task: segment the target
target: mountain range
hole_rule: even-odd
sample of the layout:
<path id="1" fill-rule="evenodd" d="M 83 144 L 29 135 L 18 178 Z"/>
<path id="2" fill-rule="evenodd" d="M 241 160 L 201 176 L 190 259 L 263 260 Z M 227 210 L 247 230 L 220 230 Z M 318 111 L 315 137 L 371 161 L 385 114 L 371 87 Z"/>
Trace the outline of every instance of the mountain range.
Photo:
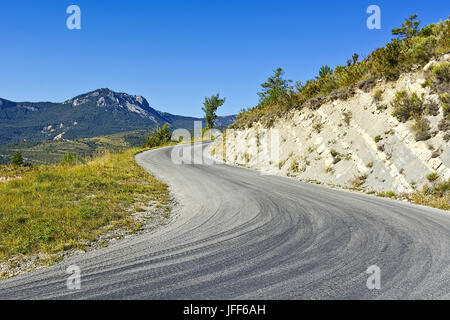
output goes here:
<path id="1" fill-rule="evenodd" d="M 0 98 L 0 144 L 28 141 L 53 140 L 86 138 L 135 130 L 150 130 L 161 126 L 166 123 L 173 129 L 183 128 L 192 130 L 194 121 L 200 121 L 204 123 L 204 119 L 170 114 L 152 108 L 144 97 L 115 92 L 109 89 L 103 88 L 73 98 L 61 103 L 45 102 L 15 102 Z M 217 117 L 216 126 L 221 127 L 228 126 L 236 120 L 236 116 Z"/>

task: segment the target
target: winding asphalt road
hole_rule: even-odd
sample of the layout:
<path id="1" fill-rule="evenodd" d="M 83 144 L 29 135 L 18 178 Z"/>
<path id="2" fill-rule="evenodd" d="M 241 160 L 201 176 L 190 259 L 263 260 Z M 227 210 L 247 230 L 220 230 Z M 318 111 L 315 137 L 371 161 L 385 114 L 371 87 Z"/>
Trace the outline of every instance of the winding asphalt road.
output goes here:
<path id="1" fill-rule="evenodd" d="M 180 204 L 176 209 L 171 223 L 154 231 L 120 241 L 106 248 L 74 256 L 56 265 L 0 282 L 0 299 L 400 299 L 450 299 L 450 214 L 447 212 L 359 194 L 334 190 L 281 177 L 260 175 L 257 171 L 220 164 L 212 165 L 177 165 L 171 162 L 172 147 L 145 152 L 136 157 L 138 163 L 170 185 L 174 196 Z M 66 267 L 77 264 L 82 270 L 81 290 L 71 291 L 66 288 Z M 372 264 L 381 268 L 381 290 L 370 290 L 365 286 L 369 275 L 364 272 Z M 202 153 L 202 146 L 197 145 L 194 152 Z"/>

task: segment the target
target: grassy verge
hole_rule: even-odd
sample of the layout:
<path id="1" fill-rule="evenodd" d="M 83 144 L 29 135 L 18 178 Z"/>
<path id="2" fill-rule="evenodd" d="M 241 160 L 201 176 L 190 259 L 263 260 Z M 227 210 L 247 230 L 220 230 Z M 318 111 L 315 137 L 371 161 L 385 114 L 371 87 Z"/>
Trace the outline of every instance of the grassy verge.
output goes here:
<path id="1" fill-rule="evenodd" d="M 444 196 L 440 197 L 438 196 L 428 195 L 421 193 L 417 193 L 413 195 L 412 196 L 411 202 L 417 204 L 436 208 L 444 210 L 450 210 L 450 197 L 449 193 Z"/>
<path id="2" fill-rule="evenodd" d="M 70 249 L 84 249 L 85 245 L 113 229 L 122 228 L 133 231 L 138 230 L 142 227 L 142 223 L 133 218 L 130 214 L 136 211 L 136 203 L 143 204 L 153 203 L 167 217 L 170 211 L 168 205 L 169 201 L 168 186 L 156 179 L 134 162 L 134 155 L 142 149 L 131 149 L 120 153 L 107 152 L 101 156 L 87 160 L 82 164 L 22 167 L 10 166 L 0 166 L 0 262 L 6 262 L 14 256 L 42 255 L 47 258 Z"/>
<path id="3" fill-rule="evenodd" d="M 352 187 L 347 187 L 339 185 L 327 184 L 325 185 L 334 188 L 344 189 L 357 192 L 363 192 L 369 195 L 385 198 L 395 199 L 401 201 L 407 201 L 411 203 L 435 208 L 448 211 L 450 208 L 450 180 L 440 182 L 436 182 L 431 185 L 427 185 L 421 190 L 417 190 L 411 193 L 396 193 L 393 191 L 377 191 L 364 188 L 357 186 L 358 183 Z M 308 180 L 307 182 L 319 184 L 323 184 L 322 182 L 314 180 Z M 362 178 L 358 178 L 354 180 L 356 181 Z"/>
<path id="4" fill-rule="evenodd" d="M 423 190 L 412 193 L 408 193 L 398 194 L 392 191 L 380 192 L 370 191 L 366 193 L 375 195 L 381 197 L 390 198 L 400 200 L 406 200 L 412 203 L 436 208 L 444 210 L 450 210 L 450 180 L 440 182 L 435 182 L 431 185 L 428 185 L 423 188 Z"/>
<path id="5" fill-rule="evenodd" d="M 413 193 L 396 193 L 393 191 L 388 191 L 378 192 L 374 190 L 368 190 L 357 186 L 349 187 L 325 183 L 315 180 L 307 180 L 304 182 L 327 185 L 328 187 L 366 193 L 366 194 L 384 198 L 388 198 L 403 201 L 407 201 L 411 203 L 435 208 L 443 210 L 450 210 L 450 195 L 449 191 L 450 181 L 448 181 L 425 187 L 422 191 L 416 191 Z"/>

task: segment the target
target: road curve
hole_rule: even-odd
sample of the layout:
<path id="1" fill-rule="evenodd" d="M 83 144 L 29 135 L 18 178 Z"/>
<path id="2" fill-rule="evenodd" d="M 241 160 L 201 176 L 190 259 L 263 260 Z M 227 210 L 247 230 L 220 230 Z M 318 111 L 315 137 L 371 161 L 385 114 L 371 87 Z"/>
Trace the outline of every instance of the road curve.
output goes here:
<path id="1" fill-rule="evenodd" d="M 0 282 L 0 299 L 415 299 L 450 299 L 450 213 L 438 210 L 299 182 L 287 178 L 261 175 L 257 171 L 220 164 L 210 165 L 176 165 L 171 160 L 172 147 L 140 153 L 136 158 L 138 163 L 170 185 L 173 194 L 180 204 L 175 213 L 176 218 L 168 225 L 151 232 L 117 242 L 106 248 L 74 256 L 56 265 Z M 66 286 L 68 265 L 78 265 L 82 272 L 81 290 L 69 291 Z M 364 272 L 372 264 L 381 268 L 381 290 L 369 290 L 365 284 L 369 275 Z M 194 152 L 202 153 L 202 145 L 196 145 Z"/>

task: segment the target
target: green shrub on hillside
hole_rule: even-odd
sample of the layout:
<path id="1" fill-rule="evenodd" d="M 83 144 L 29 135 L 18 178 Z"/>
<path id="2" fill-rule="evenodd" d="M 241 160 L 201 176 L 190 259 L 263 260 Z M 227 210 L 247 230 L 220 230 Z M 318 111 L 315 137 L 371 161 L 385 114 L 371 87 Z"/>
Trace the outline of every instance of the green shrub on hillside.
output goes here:
<path id="1" fill-rule="evenodd" d="M 439 65 L 433 67 L 432 72 L 432 73 L 436 79 L 440 82 L 445 82 L 449 83 L 450 81 L 450 62 L 444 62 Z"/>
<path id="2" fill-rule="evenodd" d="M 399 121 L 404 122 L 408 121 L 412 117 L 418 117 L 422 114 L 423 108 L 423 103 L 421 99 L 414 93 L 410 94 L 406 91 L 398 91 L 395 96 L 391 103 L 391 104 L 394 109 L 392 115 L 396 117 Z"/>
<path id="3" fill-rule="evenodd" d="M 413 129 L 415 132 L 415 140 L 418 141 L 425 141 L 431 138 L 431 134 L 429 132 L 430 128 L 431 130 L 430 122 L 428 119 L 424 118 L 416 118 L 416 121 L 413 127 Z"/>
<path id="4" fill-rule="evenodd" d="M 437 180 L 438 178 L 438 174 L 436 172 L 432 172 L 434 173 L 431 173 L 427 175 L 427 179 L 431 182 L 433 182 Z"/>
<path id="5" fill-rule="evenodd" d="M 349 126 L 352 118 L 352 113 L 349 111 L 345 112 L 343 112 L 343 119 L 347 126 Z"/>
<path id="6" fill-rule="evenodd" d="M 439 97 L 442 103 L 442 107 L 444 116 L 447 120 L 450 120 L 450 95 L 449 93 L 445 93 L 439 96 Z"/>
<path id="7" fill-rule="evenodd" d="M 430 87 L 432 92 L 439 95 L 444 94 L 450 92 L 450 62 L 442 62 L 442 63 L 435 65 L 427 71 L 427 76 L 426 81 L 421 85 L 424 87 Z"/>
<path id="8" fill-rule="evenodd" d="M 407 56 L 408 56 L 411 63 L 415 63 L 424 64 L 432 58 L 433 54 L 433 48 L 436 44 L 436 39 L 433 35 L 425 38 L 418 37 L 412 41 L 410 48 L 407 52 Z"/>
<path id="9" fill-rule="evenodd" d="M 382 89 L 377 89 L 374 93 L 373 97 L 376 102 L 380 101 L 382 99 L 383 91 Z"/>
<path id="10" fill-rule="evenodd" d="M 152 148 L 164 145 L 170 143 L 171 139 L 171 133 L 168 124 L 164 124 L 162 128 L 158 129 L 155 129 L 152 133 L 143 144 L 144 149 L 145 148 Z"/>
<path id="11" fill-rule="evenodd" d="M 376 76 L 380 77 L 384 76 L 391 80 L 395 80 L 398 76 L 400 72 L 398 67 L 403 58 L 403 55 L 401 47 L 401 42 L 395 38 L 392 42 L 387 44 L 386 47 L 383 47 L 377 50 L 370 56 L 372 64 L 372 69 Z"/>
<path id="12" fill-rule="evenodd" d="M 16 166 L 20 166 L 23 165 L 23 158 L 21 153 L 20 152 L 16 152 L 12 158 L 11 160 L 11 164 Z"/>

